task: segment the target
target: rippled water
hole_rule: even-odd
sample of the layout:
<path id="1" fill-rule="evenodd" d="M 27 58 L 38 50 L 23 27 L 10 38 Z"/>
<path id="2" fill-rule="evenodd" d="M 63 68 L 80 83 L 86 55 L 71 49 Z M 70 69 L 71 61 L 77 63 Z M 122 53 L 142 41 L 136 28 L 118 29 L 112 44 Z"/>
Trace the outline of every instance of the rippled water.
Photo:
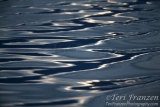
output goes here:
<path id="1" fill-rule="evenodd" d="M 160 0 L 76 0 L 4 0 L 0 0 L 0 64 L 0 81 L 1 85 L 0 92 L 0 106 L 7 107 L 79 107 L 106 107 L 106 96 L 115 93 L 121 95 L 127 94 L 144 95 L 160 95 L 160 41 Z"/>

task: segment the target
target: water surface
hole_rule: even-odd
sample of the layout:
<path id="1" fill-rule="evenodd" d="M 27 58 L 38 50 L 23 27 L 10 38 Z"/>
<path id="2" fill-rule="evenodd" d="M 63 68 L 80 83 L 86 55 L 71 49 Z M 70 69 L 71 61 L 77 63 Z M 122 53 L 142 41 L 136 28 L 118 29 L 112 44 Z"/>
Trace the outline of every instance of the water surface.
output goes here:
<path id="1" fill-rule="evenodd" d="M 160 21 L 160 0 L 76 0 L 4 0 L 0 0 L 0 81 L 1 85 L 0 92 L 0 106 L 3 107 L 106 107 L 106 96 L 115 94 L 122 95 L 128 95 L 132 94 L 139 95 L 154 95 L 159 96 L 160 82 Z M 153 101 L 157 103 L 158 101 Z"/>

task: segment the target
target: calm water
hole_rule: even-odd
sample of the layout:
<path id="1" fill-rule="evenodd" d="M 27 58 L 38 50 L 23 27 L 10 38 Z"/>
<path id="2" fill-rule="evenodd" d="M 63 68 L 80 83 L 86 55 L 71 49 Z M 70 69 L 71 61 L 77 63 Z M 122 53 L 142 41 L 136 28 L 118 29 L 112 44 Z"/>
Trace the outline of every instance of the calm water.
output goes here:
<path id="1" fill-rule="evenodd" d="M 160 0 L 64 0 L 66 1 L 58 0 L 0 0 L 0 73 L 0 106 L 3 107 L 113 107 L 114 105 L 106 106 L 106 102 L 113 102 L 106 100 L 106 96 L 116 94 L 129 96 L 130 94 L 139 95 L 160 96 L 160 21 Z M 119 101 L 113 101 L 116 102 L 126 102 L 121 100 Z M 152 102 L 160 102 L 160 101 L 149 101 Z"/>

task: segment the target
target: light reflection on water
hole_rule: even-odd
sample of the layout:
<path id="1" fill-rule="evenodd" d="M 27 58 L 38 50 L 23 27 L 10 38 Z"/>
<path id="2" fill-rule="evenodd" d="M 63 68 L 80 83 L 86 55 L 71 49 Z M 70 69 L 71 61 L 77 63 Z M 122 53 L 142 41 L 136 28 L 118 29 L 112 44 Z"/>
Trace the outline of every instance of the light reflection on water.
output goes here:
<path id="1" fill-rule="evenodd" d="M 0 55 L 0 86 L 0 106 L 13 107 L 40 107 L 106 107 L 106 96 L 115 93 L 122 95 L 126 94 L 129 95 L 134 93 L 136 95 L 159 95 L 160 84 L 159 80 L 160 62 L 160 17 L 159 13 L 160 9 L 160 2 L 156 0 L 86 0 L 77 1 L 73 0 L 64 1 L 54 0 L 35 0 L 31 1 L 27 0 L 1 0 L 0 3 Z"/>

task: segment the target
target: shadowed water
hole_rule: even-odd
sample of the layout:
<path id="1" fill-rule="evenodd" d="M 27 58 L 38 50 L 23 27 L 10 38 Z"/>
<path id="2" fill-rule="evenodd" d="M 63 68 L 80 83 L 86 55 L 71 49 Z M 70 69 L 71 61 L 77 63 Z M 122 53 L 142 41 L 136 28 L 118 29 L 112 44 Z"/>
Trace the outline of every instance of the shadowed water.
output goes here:
<path id="1" fill-rule="evenodd" d="M 154 95 L 159 96 L 160 82 L 160 13 L 160 0 L 74 0 L 0 0 L 0 80 L 0 107 L 106 107 L 106 96 L 111 95 L 115 93 L 121 95 L 127 94 L 144 95 Z"/>

